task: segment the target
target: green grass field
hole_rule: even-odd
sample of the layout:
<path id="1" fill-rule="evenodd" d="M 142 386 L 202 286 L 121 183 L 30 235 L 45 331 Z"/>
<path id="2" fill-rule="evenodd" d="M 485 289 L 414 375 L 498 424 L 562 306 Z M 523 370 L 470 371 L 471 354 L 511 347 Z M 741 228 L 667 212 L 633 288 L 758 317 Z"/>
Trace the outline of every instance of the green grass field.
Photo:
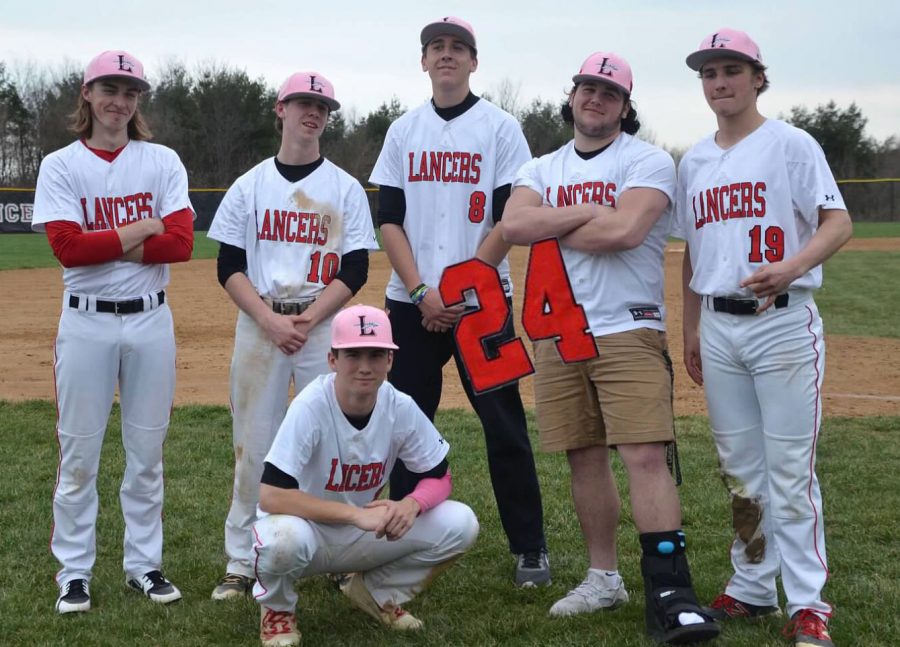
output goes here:
<path id="1" fill-rule="evenodd" d="M 117 408 L 110 422 L 100 469 L 99 491 L 98 554 L 92 585 L 93 611 L 61 617 L 54 612 L 56 564 L 48 550 L 57 449 L 54 433 L 55 410 L 51 402 L 10 403 L 0 402 L 4 431 L 0 454 L 6 472 L 0 490 L 0 550 L 6 566 L 0 578 L 0 643 L 12 645 L 61 645 L 258 646 L 258 610 L 254 602 L 213 603 L 208 596 L 224 567 L 222 528 L 230 497 L 232 467 L 229 414 L 223 407 L 183 407 L 175 410 L 166 447 L 165 573 L 183 590 L 185 600 L 168 607 L 156 606 L 125 587 L 121 569 L 123 525 L 117 495 L 123 467 Z M 551 587 L 529 591 L 516 590 L 511 583 L 513 561 L 507 550 L 491 493 L 480 427 L 472 413 L 440 412 L 437 422 L 452 446 L 454 497 L 472 505 L 483 527 L 474 549 L 408 607 L 427 624 L 424 634 L 405 636 L 388 633 L 349 605 L 322 576 L 301 582 L 299 620 L 305 645 L 474 645 L 544 646 L 601 645 L 628 647 L 650 645 L 641 635 L 643 600 L 637 541 L 626 500 L 619 528 L 620 567 L 633 601 L 616 611 L 569 619 L 549 619 L 548 607 L 582 579 L 586 566 L 584 546 L 568 492 L 568 470 L 561 455 L 537 454 L 554 577 Z M 895 474 L 900 455 L 900 418 L 827 419 L 820 442 L 818 472 L 825 495 L 829 562 L 834 575 L 825 592 L 837 609 L 832 633 L 837 645 L 890 646 L 900 644 L 900 625 L 894 603 L 900 596 L 900 545 L 896 540 L 900 490 Z M 679 446 L 685 480 L 681 490 L 691 560 L 697 592 L 706 601 L 718 593 L 729 575 L 730 510 L 704 418 L 678 419 Z M 786 646 L 779 621 L 729 624 L 717 644 L 732 647 Z M 615 468 L 623 495 L 627 492 L 618 460 Z"/>
<path id="2" fill-rule="evenodd" d="M 896 278 L 900 272 L 900 252 L 849 251 L 837 254 L 825 263 L 823 287 L 816 292 L 815 299 L 825 322 L 825 331 L 830 334 L 900 338 L 900 328 L 897 324 L 898 305 L 900 301 L 900 281 Z"/>
<path id="3" fill-rule="evenodd" d="M 182 407 L 175 409 L 166 446 L 165 573 L 184 591 L 184 600 L 169 607 L 158 607 L 125 588 L 121 569 L 123 524 L 117 496 L 123 463 L 117 407 L 110 421 L 99 478 L 98 556 L 92 584 L 94 607 L 91 613 L 60 617 L 54 612 L 56 563 L 47 549 L 52 521 L 51 504 L 58 449 L 54 436 L 55 408 L 50 402 L 0 403 L 0 417 L 4 421 L 0 455 L 6 474 L 0 483 L 0 549 L 6 568 L 0 571 L 0 645 L 73 646 L 86 647 L 141 644 L 151 646 L 258 645 L 258 607 L 248 599 L 234 604 L 212 603 L 208 594 L 224 570 L 223 525 L 230 498 L 232 468 L 230 416 L 224 407 Z M 547 617 L 549 606 L 582 579 L 587 559 L 569 493 L 568 469 L 562 456 L 537 454 L 554 576 L 551 587 L 533 591 L 516 590 L 511 583 L 513 561 L 507 550 L 491 493 L 480 426 L 472 413 L 442 410 L 437 423 L 453 447 L 454 497 L 474 507 L 483 528 L 475 549 L 408 607 L 427 624 L 423 635 L 390 634 L 351 607 L 322 577 L 300 582 L 299 619 L 305 645 L 340 645 L 607 646 L 638 647 L 652 644 L 642 637 L 643 598 L 637 539 L 630 518 L 624 476 L 618 463 L 615 470 L 625 504 L 619 530 L 620 567 L 633 601 L 618 611 L 562 620 Z M 900 456 L 900 417 L 826 418 L 819 447 L 817 472 L 823 485 L 829 562 L 833 575 L 825 596 L 837 607 L 832 634 L 838 646 L 890 647 L 900 644 L 900 626 L 894 602 L 900 598 L 900 543 L 895 540 L 900 519 L 900 482 L 894 477 Z M 729 575 L 730 512 L 705 417 L 678 419 L 679 446 L 685 480 L 681 493 L 696 588 L 702 600 L 709 600 L 721 590 Z M 829 333 L 896 337 L 900 300 L 900 252 L 842 252 L 827 263 L 825 287 L 816 295 Z M 0 235 L 0 269 L 55 266 L 44 235 Z M 728 625 L 716 644 L 731 647 L 787 646 L 779 621 Z M 857 236 L 900 236 L 900 223 L 856 225 Z M 200 233 L 195 242 L 195 258 L 214 258 L 217 246 Z"/>

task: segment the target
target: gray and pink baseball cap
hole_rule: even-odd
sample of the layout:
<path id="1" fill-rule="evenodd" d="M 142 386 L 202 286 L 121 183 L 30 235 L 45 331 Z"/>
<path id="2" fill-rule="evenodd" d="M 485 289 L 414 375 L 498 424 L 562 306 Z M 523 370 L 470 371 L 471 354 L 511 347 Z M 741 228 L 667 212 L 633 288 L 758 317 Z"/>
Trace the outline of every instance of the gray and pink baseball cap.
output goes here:
<path id="1" fill-rule="evenodd" d="M 616 53 L 599 51 L 590 55 L 583 63 L 578 73 L 571 78 L 575 84 L 587 81 L 593 81 L 604 82 L 616 86 L 629 95 L 632 93 L 633 81 L 632 71 L 627 61 Z"/>
<path id="2" fill-rule="evenodd" d="M 290 76 L 282 85 L 277 96 L 277 101 L 281 102 L 294 98 L 308 98 L 317 100 L 326 104 L 331 111 L 340 110 L 340 104 L 335 98 L 334 88 L 331 82 L 319 73 L 312 72 L 298 72 Z"/>
<path id="3" fill-rule="evenodd" d="M 421 46 L 425 46 L 440 35 L 449 35 L 457 38 L 475 50 L 477 49 L 475 33 L 473 27 L 467 22 L 458 17 L 450 16 L 446 16 L 425 26 L 420 35 Z"/>
<path id="4" fill-rule="evenodd" d="M 358 348 L 375 348 L 398 349 L 397 345 L 393 342 L 391 325 L 387 315 L 384 310 L 375 307 L 364 305 L 355 305 L 344 309 L 337 313 L 332 322 L 331 329 L 332 339 L 331 346 L 335 349 Z"/>
<path id="5" fill-rule="evenodd" d="M 83 80 L 84 85 L 104 78 L 119 78 L 131 80 L 143 90 L 149 90 L 151 86 L 144 77 L 144 68 L 142 64 L 137 58 L 122 50 L 107 50 L 98 55 L 89 62 L 85 70 Z"/>
<path id="6" fill-rule="evenodd" d="M 762 65 L 762 59 L 759 47 L 745 32 L 729 28 L 722 28 L 705 37 L 701 42 L 698 50 L 687 56 L 686 63 L 692 70 L 699 71 L 704 63 L 714 58 L 725 57 L 735 58 Z"/>

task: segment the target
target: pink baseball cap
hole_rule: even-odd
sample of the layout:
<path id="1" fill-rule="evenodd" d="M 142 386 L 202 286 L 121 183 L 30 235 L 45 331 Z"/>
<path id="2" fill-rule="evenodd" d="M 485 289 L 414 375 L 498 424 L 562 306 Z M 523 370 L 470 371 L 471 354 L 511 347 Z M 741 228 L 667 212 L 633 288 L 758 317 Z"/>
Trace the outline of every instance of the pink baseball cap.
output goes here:
<path id="1" fill-rule="evenodd" d="M 85 70 L 83 81 L 84 85 L 103 78 L 120 78 L 132 80 L 144 91 L 149 90 L 151 86 L 144 78 L 144 69 L 142 64 L 137 58 L 122 50 L 108 50 L 98 55 L 89 62 Z"/>
<path id="2" fill-rule="evenodd" d="M 281 102 L 292 98 L 303 97 L 319 100 L 327 105 L 332 112 L 340 108 L 340 104 L 335 98 L 334 88 L 331 82 L 317 72 L 297 72 L 289 77 L 282 85 L 278 93 L 277 101 Z"/>
<path id="3" fill-rule="evenodd" d="M 425 26 L 422 31 L 420 37 L 421 44 L 425 46 L 440 35 L 450 35 L 457 38 L 474 49 L 477 49 L 474 29 L 469 23 L 457 17 L 451 16 L 446 16 Z"/>
<path id="4" fill-rule="evenodd" d="M 391 325 L 387 315 L 383 310 L 375 307 L 363 305 L 354 305 L 340 311 L 333 319 L 331 328 L 332 336 L 331 346 L 335 349 L 354 348 L 376 348 L 399 349 L 393 342 Z"/>
<path id="5" fill-rule="evenodd" d="M 627 61 L 616 54 L 609 52 L 595 52 L 584 61 L 578 73 L 571 78 L 575 84 L 587 81 L 597 81 L 611 84 L 621 89 L 627 94 L 631 95 L 633 84 L 632 71 Z"/>
<path id="6" fill-rule="evenodd" d="M 699 71 L 704 63 L 711 59 L 721 57 L 733 57 L 762 65 L 762 57 L 758 46 L 745 32 L 728 28 L 722 28 L 706 37 L 701 41 L 698 50 L 687 56 L 686 63 L 692 70 Z"/>

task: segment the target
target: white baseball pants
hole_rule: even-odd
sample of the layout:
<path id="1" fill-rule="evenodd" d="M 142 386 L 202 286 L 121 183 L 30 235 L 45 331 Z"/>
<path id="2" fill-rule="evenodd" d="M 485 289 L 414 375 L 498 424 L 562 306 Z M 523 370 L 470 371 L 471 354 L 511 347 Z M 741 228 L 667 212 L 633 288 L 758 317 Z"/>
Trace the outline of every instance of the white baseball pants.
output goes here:
<path id="1" fill-rule="evenodd" d="M 225 549 L 229 560 L 226 571 L 252 577 L 253 571 L 251 550 L 253 542 L 251 527 L 255 520 L 264 461 L 287 410 L 289 390 L 292 378 L 297 394 L 317 376 L 330 372 L 327 357 L 330 346 L 330 318 L 323 321 L 313 329 L 303 347 L 291 356 L 286 355 L 274 345 L 249 315 L 240 310 L 237 321 L 234 352 L 231 367 L 231 403 L 233 418 L 233 439 L 235 466 L 232 501 L 225 525 Z"/>
<path id="2" fill-rule="evenodd" d="M 125 523 L 123 567 L 127 575 L 138 576 L 161 567 L 163 539 L 162 527 L 163 477 L 162 452 L 174 396 L 175 374 L 175 345 L 172 315 L 167 304 L 142 313 L 123 315 L 80 311 L 69 308 L 65 299 L 55 349 L 55 373 L 58 413 L 59 469 L 53 500 L 54 525 L 50 548 L 62 567 L 55 577 L 60 586 L 75 578 L 90 579 L 96 555 L 96 522 L 99 505 L 96 484 L 102 444 L 117 385 L 120 394 L 123 443 L 126 465 L 119 496 Z"/>
<path id="3" fill-rule="evenodd" d="M 399 607 L 422 591 L 434 576 L 437 567 L 465 553 L 474 543 L 480 529 L 473 511 L 464 504 L 449 499 L 418 517 L 412 528 L 400 540 L 377 539 L 373 532 L 361 530 L 351 525 L 318 524 L 290 515 L 273 515 L 264 517 L 254 524 L 255 543 L 253 549 L 256 554 L 254 596 L 261 605 L 277 611 L 294 612 L 298 597 L 293 585 L 297 579 L 323 573 L 362 572 L 366 586 L 377 604 L 383 607 L 387 602 Z"/>
<path id="4" fill-rule="evenodd" d="M 736 599 L 756 605 L 777 605 L 776 576 L 781 573 L 789 617 L 804 607 L 828 615 L 832 607 L 820 595 L 828 576 L 821 494 L 815 471 L 816 449 L 821 423 L 821 390 L 824 374 L 823 326 L 816 306 L 808 293 L 791 294 L 789 306 L 779 310 L 771 308 L 759 316 L 717 313 L 704 306 L 701 315 L 701 359 L 709 416 L 723 476 L 732 495 L 736 535 L 731 551 L 734 572 L 725 592 Z M 762 513 L 756 521 L 748 510 Z"/>

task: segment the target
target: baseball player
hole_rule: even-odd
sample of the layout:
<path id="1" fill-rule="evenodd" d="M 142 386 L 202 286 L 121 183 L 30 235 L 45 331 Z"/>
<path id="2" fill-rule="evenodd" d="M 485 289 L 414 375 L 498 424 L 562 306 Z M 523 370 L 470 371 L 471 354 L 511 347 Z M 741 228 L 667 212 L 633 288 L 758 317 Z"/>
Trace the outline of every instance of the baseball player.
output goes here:
<path id="1" fill-rule="evenodd" d="M 358 304 L 341 311 L 332 321 L 328 364 L 334 372 L 314 379 L 293 402 L 266 457 L 260 492 L 260 518 L 254 526 L 257 581 L 252 592 L 261 606 L 261 639 L 264 646 L 299 645 L 300 638 L 294 613 L 298 597 L 293 585 L 296 579 L 322 573 L 354 573 L 343 591 L 353 604 L 387 627 L 401 631 L 421 629 L 422 623 L 401 607 L 475 542 L 479 525 L 470 507 L 447 499 L 452 488 L 447 458 L 448 444 L 411 398 L 385 382 L 396 349 L 389 321 L 383 310 Z M 412 492 L 399 501 L 377 499 L 394 464 L 399 458 L 421 478 Z"/>
<path id="2" fill-rule="evenodd" d="M 828 575 L 820 488 L 814 471 L 816 447 L 821 421 L 821 389 L 824 371 L 823 328 L 812 292 L 822 284 L 822 264 L 852 236 L 851 221 L 820 146 L 804 131 L 761 115 L 756 102 L 769 83 L 758 46 L 745 32 L 722 28 L 707 37 L 687 59 L 687 66 L 699 72 L 706 101 L 716 116 L 718 131 L 693 146 L 679 165 L 677 231 L 686 241 L 684 261 L 684 354 L 688 375 L 705 389 L 710 421 L 725 482 L 731 495 L 735 536 L 731 551 L 734 575 L 710 608 L 719 619 L 779 615 L 775 578 L 780 572 L 791 623 L 788 630 L 799 646 L 832 646 L 826 623 L 833 609 L 820 595 Z"/>
<path id="3" fill-rule="evenodd" d="M 673 442 L 672 369 L 667 350 L 663 288 L 663 253 L 670 222 L 675 186 L 675 166 L 669 154 L 634 137 L 640 126 L 632 102 L 632 71 L 626 60 L 612 52 L 594 52 L 583 63 L 562 112 L 565 121 L 574 124 L 574 140 L 556 151 L 525 164 L 518 173 L 504 220 L 504 238 L 519 245 L 550 238 L 558 238 L 568 282 L 577 303 L 582 307 L 600 354 L 593 360 L 568 363 L 561 358 L 554 339 L 537 341 L 534 346 L 536 415 L 543 450 L 566 452 L 571 472 L 573 500 L 589 552 L 590 567 L 584 581 L 551 607 L 550 616 L 563 616 L 616 607 L 629 599 L 617 566 L 615 539 L 620 503 L 610 465 L 610 447 L 618 451 L 628 475 L 633 517 L 640 536 L 648 634 L 659 643 L 698 643 L 716 637 L 720 627 L 700 608 L 692 587 L 677 491 L 666 465 L 667 444 Z"/>
<path id="4" fill-rule="evenodd" d="M 277 156 L 265 160 L 237 179 L 222 199 L 207 236 L 221 243 L 218 259 L 218 279 L 239 309 L 231 371 L 231 396 L 235 466 L 232 502 L 225 526 L 226 573 L 211 595 L 218 600 L 244 596 L 252 587 L 251 526 L 255 519 L 263 461 L 285 412 L 291 380 L 298 392 L 320 374 L 328 373 L 329 320 L 367 281 L 368 250 L 377 248 L 368 202 L 360 183 L 320 155 L 319 141 L 331 111 L 340 109 L 332 84 L 318 72 L 299 72 L 289 76 L 280 89 L 275 107 L 276 127 L 283 135 Z"/>
<path id="5" fill-rule="evenodd" d="M 453 355 L 464 389 L 484 429 L 490 474 L 500 516 L 512 552 L 517 556 L 515 580 L 520 587 L 550 583 L 550 571 L 544 536 L 541 496 L 517 383 L 480 395 L 473 394 L 452 331 L 465 306 L 445 307 L 437 289 L 444 267 L 475 257 L 497 266 L 508 296 L 512 289 L 506 255 L 509 247 L 502 239 L 499 223 L 515 172 L 531 155 L 516 118 L 470 92 L 469 77 L 478 67 L 475 33 L 470 24 L 458 18 L 448 17 L 426 25 L 421 33 L 421 66 L 431 79 L 433 98 L 392 123 L 369 181 L 379 187 L 378 223 L 393 270 L 385 295 L 392 326 L 404 343 L 396 355 L 389 380 L 398 389 L 410 395 L 432 421 L 441 398 L 442 368 Z M 391 497 L 399 501 L 414 488 L 417 477 L 400 460 L 391 475 Z M 498 344 L 515 336 L 511 319 Z"/>
<path id="6" fill-rule="evenodd" d="M 169 280 L 168 263 L 189 261 L 193 245 L 193 211 L 189 200 L 186 171 L 174 150 L 148 142 L 151 134 L 139 111 L 140 94 L 150 88 L 139 60 L 125 51 L 105 51 L 88 63 L 70 128 L 79 139 L 43 159 L 37 181 L 32 228 L 45 232 L 55 255 L 63 266 L 64 291 L 54 364 L 58 418 L 59 465 L 54 493 L 51 550 L 62 566 L 55 578 L 61 590 L 55 607 L 59 613 L 84 612 L 92 607 L 89 586 L 96 554 L 97 476 L 102 443 L 115 392 L 119 388 L 126 467 L 119 495 L 125 522 L 124 563 L 127 584 L 156 602 L 169 603 L 181 598 L 181 592 L 162 575 L 163 447 L 174 395 L 175 351 L 173 321 L 164 290 Z"/>

